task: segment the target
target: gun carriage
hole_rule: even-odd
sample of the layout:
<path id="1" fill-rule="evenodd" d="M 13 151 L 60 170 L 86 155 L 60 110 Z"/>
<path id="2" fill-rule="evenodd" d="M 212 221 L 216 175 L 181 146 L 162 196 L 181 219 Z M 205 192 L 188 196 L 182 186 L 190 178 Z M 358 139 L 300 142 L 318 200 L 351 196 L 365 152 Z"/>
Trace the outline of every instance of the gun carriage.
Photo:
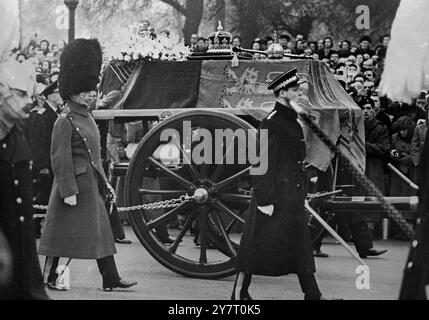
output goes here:
<path id="1" fill-rule="evenodd" d="M 365 148 L 362 111 L 348 95 L 323 63 L 304 57 L 284 57 L 276 51 L 271 53 L 272 60 L 251 60 L 243 53 L 239 62 L 231 49 L 229 33 L 218 33 L 211 43 L 217 43 L 219 50 L 192 56 L 186 62 L 144 61 L 132 68 L 124 62 L 112 63 L 103 77 L 102 85 L 117 80 L 125 85 L 124 93 L 113 109 L 93 111 L 102 132 L 102 145 L 105 161 L 108 154 L 106 137 L 110 127 L 140 126 L 142 138 L 136 141 L 137 147 L 121 160 L 110 164 L 111 175 L 125 180 L 125 206 L 130 208 L 129 219 L 136 235 L 146 250 L 158 261 L 169 269 L 185 276 L 210 279 L 227 277 L 234 274 L 234 259 L 237 253 L 242 228 L 250 201 L 251 182 L 250 169 L 253 165 L 248 156 L 249 144 L 255 140 L 257 125 L 271 110 L 275 103 L 273 95 L 266 88 L 268 83 L 279 74 L 293 67 L 297 68 L 299 76 L 307 80 L 303 87 L 304 97 L 299 106 L 307 111 L 323 130 L 363 172 L 365 165 Z M 346 219 L 355 215 L 363 215 L 370 220 L 379 219 L 384 213 L 378 199 L 369 197 L 353 197 L 353 189 L 337 183 L 338 162 L 332 153 L 303 123 L 308 148 L 305 166 L 315 172 L 324 172 L 324 182 L 313 183 L 313 193 L 320 191 L 338 191 L 321 198 L 316 207 L 334 218 Z M 417 208 L 417 198 L 386 198 L 387 201 L 403 212 L 412 216 Z M 165 232 L 167 222 L 183 216 L 184 224 L 181 230 L 168 230 L 174 242 L 167 245 L 160 241 L 159 233 Z M 201 141 L 211 148 L 211 156 L 195 159 L 194 155 L 201 155 Z M 199 230 L 196 243 L 188 233 L 192 229 Z M 112 87 L 108 85 L 102 89 L 106 95 Z M 128 75 L 123 77 L 124 70 L 128 70 Z M 329 188 L 321 188 L 321 183 Z"/>

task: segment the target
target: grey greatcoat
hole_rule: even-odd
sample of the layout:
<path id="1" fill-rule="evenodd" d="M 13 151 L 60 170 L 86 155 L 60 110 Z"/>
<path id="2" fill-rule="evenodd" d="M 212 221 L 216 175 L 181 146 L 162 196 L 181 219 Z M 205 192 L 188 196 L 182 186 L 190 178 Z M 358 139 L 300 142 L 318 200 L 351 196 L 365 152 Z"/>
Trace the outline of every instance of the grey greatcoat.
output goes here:
<path id="1" fill-rule="evenodd" d="M 292 108 L 277 103 L 273 112 L 261 122 L 260 129 L 268 129 L 268 170 L 266 174 L 255 178 L 250 212 L 244 228 L 236 264 L 238 271 L 252 274 L 272 276 L 279 276 L 292 273 L 297 274 L 310 274 L 315 272 L 315 267 L 308 225 L 308 216 L 304 207 L 304 202 L 306 195 L 304 161 L 306 149 L 302 128 L 297 121 L 297 114 Z M 274 210 L 272 216 L 263 213 L 256 207 L 269 205 L 274 204 Z"/>
<path id="2" fill-rule="evenodd" d="M 97 259 L 113 255 L 116 251 L 107 211 L 98 190 L 97 182 L 91 164 L 91 160 L 107 182 L 102 166 L 100 151 L 100 133 L 94 120 L 85 107 L 74 102 L 68 102 L 63 112 L 55 123 L 51 148 L 51 161 L 55 178 L 49 202 L 45 225 L 43 230 L 39 248 L 39 254 L 54 257 L 66 257 L 78 259 Z M 73 207 L 64 203 L 64 199 L 77 194 L 77 206 Z M 88 151 L 91 156 L 90 160 Z"/>

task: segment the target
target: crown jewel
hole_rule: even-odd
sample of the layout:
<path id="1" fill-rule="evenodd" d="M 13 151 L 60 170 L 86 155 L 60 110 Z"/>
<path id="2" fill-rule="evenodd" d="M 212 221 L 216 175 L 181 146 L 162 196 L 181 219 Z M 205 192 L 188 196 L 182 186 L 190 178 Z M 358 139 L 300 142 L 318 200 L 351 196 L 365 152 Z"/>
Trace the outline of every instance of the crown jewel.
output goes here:
<path id="1" fill-rule="evenodd" d="M 210 53 L 232 53 L 232 36 L 230 32 L 224 31 L 224 29 L 220 21 L 216 32 L 213 32 L 209 37 L 209 47 L 207 52 Z"/>

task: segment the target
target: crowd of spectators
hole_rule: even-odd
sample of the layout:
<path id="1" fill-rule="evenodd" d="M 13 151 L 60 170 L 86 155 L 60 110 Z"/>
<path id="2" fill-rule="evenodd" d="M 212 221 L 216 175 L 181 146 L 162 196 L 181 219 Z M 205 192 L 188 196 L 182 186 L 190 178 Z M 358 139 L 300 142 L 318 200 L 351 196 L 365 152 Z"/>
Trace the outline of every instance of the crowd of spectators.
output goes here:
<path id="1" fill-rule="evenodd" d="M 39 41 L 36 33 L 32 38 L 23 48 L 12 50 L 12 57 L 21 63 L 30 63 L 35 67 L 36 79 L 37 84 L 35 94 L 35 98 L 48 86 L 53 83 L 58 79 L 60 64 L 60 56 L 66 44 L 66 42 L 62 40 L 55 43 L 50 43 L 50 41 L 43 39 Z"/>

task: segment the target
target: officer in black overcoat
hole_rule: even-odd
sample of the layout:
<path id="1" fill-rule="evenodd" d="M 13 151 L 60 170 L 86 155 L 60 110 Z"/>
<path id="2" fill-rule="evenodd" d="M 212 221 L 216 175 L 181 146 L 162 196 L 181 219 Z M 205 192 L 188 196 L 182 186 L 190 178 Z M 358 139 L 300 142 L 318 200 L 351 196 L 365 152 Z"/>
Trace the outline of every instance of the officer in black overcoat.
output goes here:
<path id="1" fill-rule="evenodd" d="M 34 108 L 31 112 L 26 127 L 26 136 L 29 143 L 33 162 L 32 170 L 33 186 L 33 203 L 35 204 L 47 206 L 54 178 L 50 158 L 50 153 L 53 127 L 61 110 L 62 101 L 58 91 L 58 82 L 56 81 L 46 88 L 41 94 L 46 100 L 41 108 Z M 46 213 L 46 210 L 36 209 L 35 228 L 36 236 L 40 238 L 40 223 L 43 217 Z"/>
<path id="2" fill-rule="evenodd" d="M 400 300 L 428 300 L 429 284 L 429 200 L 429 137 L 427 135 L 421 156 L 418 174 L 419 194 L 419 207 L 418 212 L 419 216 L 417 224 L 416 235 L 411 244 L 410 250 L 406 264 L 399 297 Z"/>
<path id="3" fill-rule="evenodd" d="M 43 285 L 41 271 L 36 250 L 36 244 L 35 240 L 32 203 L 32 188 L 30 167 L 31 167 L 29 146 L 24 133 L 25 120 L 32 106 L 32 102 L 29 95 L 34 85 L 28 73 L 28 80 L 25 75 L 26 71 L 24 65 L 19 66 L 17 61 L 2 62 L 0 64 L 0 227 L 9 245 L 13 261 L 12 274 L 6 281 L 6 285 L 0 288 L 0 299 L 48 299 Z"/>
<path id="4" fill-rule="evenodd" d="M 263 175 L 253 177 L 253 193 L 249 215 L 244 228 L 237 259 L 236 268 L 239 273 L 237 277 L 232 296 L 232 300 L 242 300 L 251 299 L 248 290 L 252 274 L 271 276 L 280 276 L 290 274 L 297 274 L 306 300 L 320 300 L 322 296 L 315 278 L 315 266 L 308 227 L 308 215 L 305 210 L 304 203 L 306 196 L 306 181 L 304 163 L 306 147 L 302 128 L 297 120 L 298 116 L 295 107 L 301 95 L 300 81 L 295 68 L 278 77 L 269 85 L 268 89 L 273 90 L 276 98 L 276 104 L 273 111 L 261 123 L 259 129 L 259 137 L 263 129 L 267 130 L 268 136 L 268 148 L 261 149 L 261 157 L 265 151 L 268 155 L 268 171 Z"/>

